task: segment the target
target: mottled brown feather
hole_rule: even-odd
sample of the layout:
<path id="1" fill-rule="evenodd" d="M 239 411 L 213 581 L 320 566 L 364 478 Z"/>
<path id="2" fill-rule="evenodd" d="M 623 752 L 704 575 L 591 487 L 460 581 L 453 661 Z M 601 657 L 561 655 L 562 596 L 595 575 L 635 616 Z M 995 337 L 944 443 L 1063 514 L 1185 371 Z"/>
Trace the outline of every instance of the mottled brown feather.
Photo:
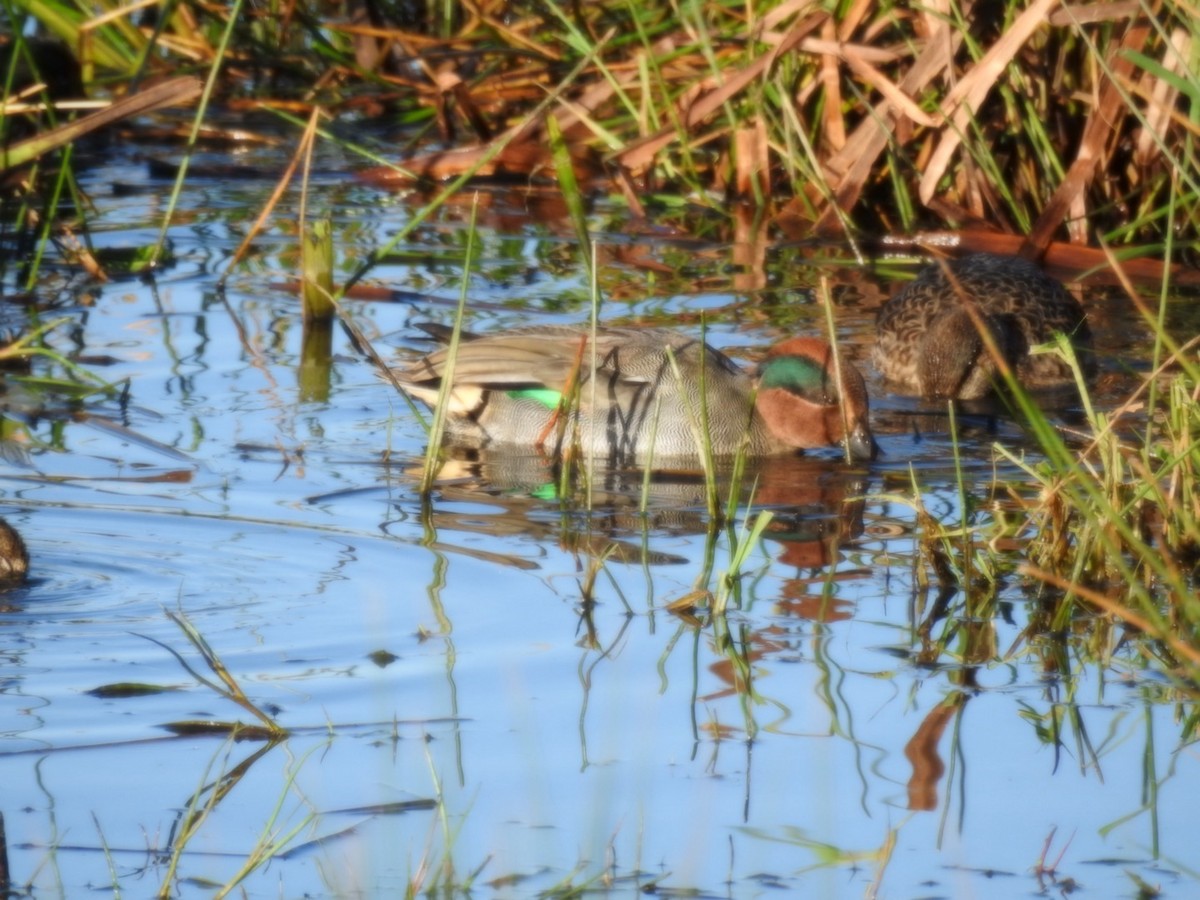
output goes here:
<path id="1" fill-rule="evenodd" d="M 877 370 L 900 388 L 915 394 L 973 399 L 985 395 L 992 387 L 996 366 L 976 323 L 982 324 L 1021 383 L 1032 389 L 1053 387 L 1071 382 L 1074 376 L 1066 362 L 1054 354 L 1030 355 L 1030 347 L 1050 341 L 1057 332 L 1070 337 L 1087 371 L 1092 368 L 1090 331 L 1083 308 L 1060 283 L 1023 258 L 978 254 L 955 261 L 930 265 L 882 307 L 877 318 L 877 337 L 873 357 Z M 974 308 L 975 316 L 966 313 L 967 307 Z"/>

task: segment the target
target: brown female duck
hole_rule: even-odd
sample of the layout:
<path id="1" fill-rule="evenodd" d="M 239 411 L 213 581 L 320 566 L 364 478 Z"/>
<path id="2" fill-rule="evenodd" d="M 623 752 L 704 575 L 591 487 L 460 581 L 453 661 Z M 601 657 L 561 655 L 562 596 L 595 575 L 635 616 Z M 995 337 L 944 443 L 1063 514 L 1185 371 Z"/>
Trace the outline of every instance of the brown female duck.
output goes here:
<path id="1" fill-rule="evenodd" d="M 984 328 L 1021 383 L 1032 390 L 1071 384 L 1074 375 L 1065 360 L 1052 353 L 1031 355 L 1030 348 L 1051 340 L 1058 331 L 1068 336 L 1080 354 L 1085 370 L 1090 369 L 1091 336 L 1082 307 L 1060 283 L 1023 258 L 976 254 L 958 260 L 930 265 L 882 307 L 878 315 L 874 362 L 882 375 L 904 390 L 924 396 L 975 399 L 988 395 L 997 376 L 997 364 L 979 330 Z"/>

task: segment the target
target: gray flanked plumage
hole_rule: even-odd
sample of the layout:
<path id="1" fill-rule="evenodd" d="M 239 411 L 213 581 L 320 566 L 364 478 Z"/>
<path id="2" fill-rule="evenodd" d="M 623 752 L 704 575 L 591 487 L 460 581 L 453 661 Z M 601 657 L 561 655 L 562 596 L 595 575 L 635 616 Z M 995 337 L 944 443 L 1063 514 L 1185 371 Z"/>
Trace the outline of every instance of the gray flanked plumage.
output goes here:
<path id="1" fill-rule="evenodd" d="M 836 377 L 829 345 L 811 338 L 794 338 L 770 349 L 755 378 L 719 352 L 690 337 L 658 328 L 608 327 L 599 329 L 593 348 L 589 329 L 564 326 L 535 326 L 484 336 L 464 335 L 457 352 L 447 410 L 447 443 L 467 447 L 503 446 L 552 451 L 574 446 L 614 464 L 698 457 L 694 425 L 699 423 L 702 371 L 712 452 L 719 456 L 736 454 L 746 439 L 751 455 L 766 455 L 841 443 L 848 423 L 849 447 L 857 458 L 872 458 L 876 449 L 869 427 L 866 388 L 858 371 L 843 363 L 841 380 Z M 447 367 L 447 350 L 442 349 L 394 372 L 406 392 L 432 407 Z M 839 379 L 845 388 L 845 421 L 838 399 Z M 594 352 L 597 379 L 589 378 Z"/>
<path id="2" fill-rule="evenodd" d="M 876 367 L 887 379 L 903 389 L 923 396 L 977 399 L 990 393 L 997 377 L 997 365 L 980 334 L 976 321 L 986 329 L 1021 383 L 1032 390 L 1070 384 L 1074 379 L 1068 363 L 1055 354 L 1030 355 L 1030 347 L 1050 341 L 1057 331 L 1068 336 L 1079 353 L 1086 372 L 1091 369 L 1091 336 L 1082 307 L 1059 282 L 1025 259 L 977 253 L 955 261 L 931 264 L 881 308 L 877 318 L 877 337 L 873 357 Z"/>

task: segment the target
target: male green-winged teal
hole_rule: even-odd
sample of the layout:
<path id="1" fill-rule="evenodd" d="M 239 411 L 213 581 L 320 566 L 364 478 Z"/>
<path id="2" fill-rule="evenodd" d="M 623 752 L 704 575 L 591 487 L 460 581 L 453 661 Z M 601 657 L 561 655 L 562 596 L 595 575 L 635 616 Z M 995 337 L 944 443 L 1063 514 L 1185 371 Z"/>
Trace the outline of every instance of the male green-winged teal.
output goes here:
<path id="1" fill-rule="evenodd" d="M 984 397 L 992 388 L 998 368 L 980 335 L 975 318 L 987 329 L 1020 382 L 1030 389 L 1050 388 L 1074 381 L 1069 365 L 1055 354 L 1030 355 L 1030 347 L 1050 341 L 1055 331 L 1066 334 L 1080 353 L 1086 371 L 1091 365 L 1091 336 L 1082 307 L 1058 282 L 1025 259 L 977 253 L 955 261 L 930 265 L 879 309 L 874 359 L 879 372 L 900 387 L 923 396 L 974 399 Z"/>
<path id="2" fill-rule="evenodd" d="M 533 326 L 480 337 L 465 335 L 458 348 L 447 412 L 447 441 L 464 447 L 502 446 L 551 449 L 576 446 L 613 464 L 698 456 L 693 424 L 699 422 L 702 370 L 709 434 L 714 455 L 733 456 L 747 437 L 749 454 L 761 456 L 839 444 L 846 433 L 851 454 L 860 459 L 873 458 L 876 448 L 868 423 L 868 399 L 862 376 L 852 365 L 843 362 L 839 380 L 829 345 L 814 338 L 792 338 L 771 348 L 753 376 L 701 341 L 659 328 L 601 327 L 592 346 L 589 329 L 563 326 Z M 447 349 L 442 349 L 394 372 L 407 393 L 433 407 L 447 364 Z M 591 381 L 593 352 L 598 379 Z M 561 404 L 565 391 L 575 399 Z M 569 414 L 556 415 L 561 405 Z"/>

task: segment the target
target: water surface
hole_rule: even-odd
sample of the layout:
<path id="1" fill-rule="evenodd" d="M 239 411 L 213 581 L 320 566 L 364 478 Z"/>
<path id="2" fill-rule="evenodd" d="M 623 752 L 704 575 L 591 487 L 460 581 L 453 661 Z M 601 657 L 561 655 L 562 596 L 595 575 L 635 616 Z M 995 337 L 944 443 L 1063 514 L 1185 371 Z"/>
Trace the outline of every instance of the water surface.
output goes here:
<path id="1" fill-rule="evenodd" d="M 758 271 L 720 234 L 710 243 L 642 233 L 601 202 L 593 212 L 607 320 L 652 322 L 695 331 L 742 360 L 785 334 L 822 332 L 821 276 L 829 278 L 843 345 L 869 376 L 882 457 L 868 467 L 847 468 L 832 450 L 763 467 L 754 496 L 727 527 L 711 527 L 697 480 L 655 482 L 643 513 L 639 476 L 598 481 L 591 503 L 556 499 L 552 475 L 536 457 L 449 466 L 428 505 L 416 490 L 426 439 L 414 414 L 339 331 L 328 383 L 301 383 L 299 308 L 277 284 L 295 278 L 295 206 L 286 207 L 220 296 L 215 283 L 273 185 L 195 179 L 170 234 L 176 261 L 152 283 L 129 279 L 81 289 L 69 269 L 47 269 L 38 297 L 70 320 L 52 338 L 61 351 L 83 353 L 104 380 L 129 383 L 126 400 L 90 400 L 73 410 L 11 384 L 7 396 L 13 444 L 0 471 L 1 511 L 25 536 L 33 558 L 31 582 L 0 597 L 0 774 L 12 885 L 37 897 L 92 891 L 210 897 L 264 841 L 281 840 L 279 855 L 243 883 L 247 896 L 382 896 L 441 881 L 511 898 L 570 885 L 749 898 L 788 888 L 818 896 L 1006 897 L 1083 887 L 1099 897 L 1137 893 L 1136 878 L 1181 897 L 1197 890 L 1189 805 L 1199 782 L 1186 701 L 1111 630 L 1107 646 L 1087 648 L 1025 632 L 1039 602 L 1008 565 L 994 616 L 939 621 L 913 498 L 945 525 L 1006 509 L 1001 483 L 1022 477 L 991 452 L 996 440 L 1033 452 L 1005 413 L 966 416 L 954 446 L 939 411 L 887 393 L 867 364 L 874 309 L 911 265 L 859 266 L 843 248 L 766 248 Z M 587 320 L 588 284 L 565 220 L 530 215 L 515 191 L 486 194 L 479 263 L 467 282 L 473 330 Z M 372 272 L 371 281 L 405 293 L 395 303 L 349 301 L 348 312 L 384 355 L 399 360 L 428 349 L 414 321 L 450 321 L 461 283 L 467 204 L 442 210 Z M 117 152 L 86 176 L 98 244 L 142 247 L 158 229 L 169 185 L 150 180 L 133 152 Z M 342 277 L 406 223 L 419 197 L 383 195 L 339 175 L 315 186 L 318 207 L 334 216 Z M 291 732 L 281 744 L 171 734 L 163 726 L 187 720 L 254 721 L 188 673 L 167 647 L 211 677 L 169 612 L 187 617 L 250 696 Z M 1119 296 L 1088 290 L 1113 398 L 1144 361 L 1145 333 Z M 762 509 L 775 518 L 741 565 L 725 619 L 706 621 L 703 590 L 720 590 L 734 548 Z M 210 812 L 184 847 L 173 881 L 167 864 L 194 794 Z M 167 689 L 140 696 L 96 696 L 90 691 L 125 682 Z"/>

